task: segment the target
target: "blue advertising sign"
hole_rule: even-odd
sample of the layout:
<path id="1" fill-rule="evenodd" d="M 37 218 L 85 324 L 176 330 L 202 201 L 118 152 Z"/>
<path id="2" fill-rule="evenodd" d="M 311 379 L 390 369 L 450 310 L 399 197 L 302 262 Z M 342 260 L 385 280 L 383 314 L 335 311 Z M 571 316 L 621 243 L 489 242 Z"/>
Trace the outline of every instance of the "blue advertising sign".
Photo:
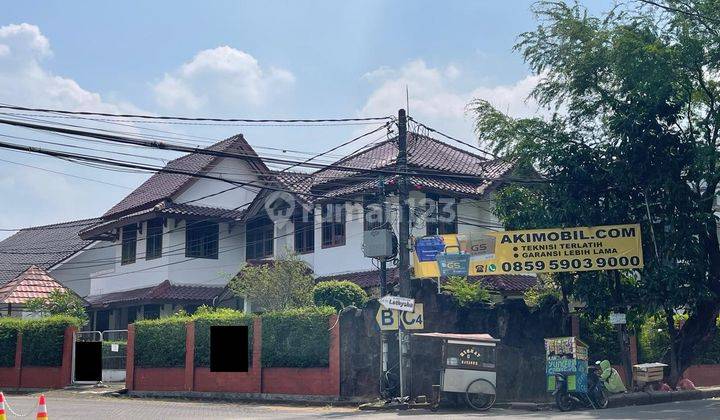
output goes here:
<path id="1" fill-rule="evenodd" d="M 428 237 L 417 238 L 415 244 L 415 248 L 417 257 L 420 262 L 435 261 L 440 253 L 444 252 L 445 248 L 445 244 L 443 238 L 440 236 L 426 236 Z"/>
<path id="2" fill-rule="evenodd" d="M 439 268 L 440 275 L 444 277 L 453 276 L 467 276 L 469 271 L 470 254 L 440 254 L 436 256 Z"/>

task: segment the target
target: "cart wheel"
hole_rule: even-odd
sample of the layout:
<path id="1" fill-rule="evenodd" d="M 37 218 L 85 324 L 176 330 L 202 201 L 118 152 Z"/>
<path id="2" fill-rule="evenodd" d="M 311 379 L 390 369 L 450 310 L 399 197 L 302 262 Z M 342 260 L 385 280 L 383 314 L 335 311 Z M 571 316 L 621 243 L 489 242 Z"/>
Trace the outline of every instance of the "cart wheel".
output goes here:
<path id="1" fill-rule="evenodd" d="M 465 395 L 466 403 L 472 408 L 479 411 L 483 411 L 489 409 L 494 403 L 496 399 L 496 389 L 494 385 L 485 379 L 476 379 L 468 385 Z"/>

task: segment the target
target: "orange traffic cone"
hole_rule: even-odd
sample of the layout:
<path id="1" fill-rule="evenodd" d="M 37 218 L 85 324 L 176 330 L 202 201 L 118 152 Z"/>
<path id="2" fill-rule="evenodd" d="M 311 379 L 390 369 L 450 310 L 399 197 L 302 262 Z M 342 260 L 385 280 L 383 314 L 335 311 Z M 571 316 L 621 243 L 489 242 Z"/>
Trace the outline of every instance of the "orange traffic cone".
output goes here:
<path id="1" fill-rule="evenodd" d="M 5 411 L 5 402 L 4 395 L 1 391 L 0 393 L 0 420 L 7 420 L 6 414 Z"/>
<path id="2" fill-rule="evenodd" d="M 46 400 L 44 394 L 41 394 L 39 398 L 37 413 L 36 419 L 39 420 L 48 420 L 48 416 L 46 404 Z"/>

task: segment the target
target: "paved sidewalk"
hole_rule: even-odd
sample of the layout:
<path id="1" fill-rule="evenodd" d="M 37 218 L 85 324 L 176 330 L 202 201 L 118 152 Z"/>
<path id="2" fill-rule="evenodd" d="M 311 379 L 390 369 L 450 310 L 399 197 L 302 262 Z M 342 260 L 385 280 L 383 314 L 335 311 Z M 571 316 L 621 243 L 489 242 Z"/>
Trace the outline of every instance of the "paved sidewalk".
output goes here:
<path id="1" fill-rule="evenodd" d="M 720 418 L 720 399 L 677 402 L 647 406 L 627 407 L 593 411 L 581 411 L 562 413 L 555 411 L 533 412 L 493 408 L 485 413 L 440 411 L 436 413 L 425 410 L 412 410 L 397 412 L 362 412 L 354 408 L 336 407 L 310 407 L 243 403 L 193 402 L 178 400 L 162 400 L 112 397 L 83 394 L 70 394 L 53 391 L 48 393 L 47 405 L 50 419 L 110 419 L 114 418 L 133 419 L 265 419 L 273 418 L 292 419 L 324 418 L 329 419 L 343 418 L 396 419 L 406 417 L 436 419 L 456 419 L 472 417 L 495 419 L 507 418 L 522 419 L 560 418 L 565 419 L 648 419 L 695 420 Z M 33 418 L 37 395 L 11 395 L 7 398 L 15 410 L 23 414 L 30 412 Z M 11 415 L 8 420 L 18 419 Z"/>

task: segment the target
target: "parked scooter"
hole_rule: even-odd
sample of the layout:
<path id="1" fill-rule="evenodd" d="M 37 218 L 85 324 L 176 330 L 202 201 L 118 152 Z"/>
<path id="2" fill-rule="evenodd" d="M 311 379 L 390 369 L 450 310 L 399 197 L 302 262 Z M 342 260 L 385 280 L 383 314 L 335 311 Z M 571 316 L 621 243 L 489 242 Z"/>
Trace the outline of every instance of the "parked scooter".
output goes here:
<path id="1" fill-rule="evenodd" d="M 603 383 L 598 374 L 598 368 L 593 366 L 588 369 L 588 392 L 568 392 L 567 379 L 568 374 L 564 373 L 556 373 L 555 376 L 557 385 L 556 389 L 553 393 L 558 407 L 563 412 L 572 410 L 576 406 L 581 405 L 585 407 L 591 407 L 595 409 L 602 408 L 606 408 L 609 402 L 608 395 Z"/>

